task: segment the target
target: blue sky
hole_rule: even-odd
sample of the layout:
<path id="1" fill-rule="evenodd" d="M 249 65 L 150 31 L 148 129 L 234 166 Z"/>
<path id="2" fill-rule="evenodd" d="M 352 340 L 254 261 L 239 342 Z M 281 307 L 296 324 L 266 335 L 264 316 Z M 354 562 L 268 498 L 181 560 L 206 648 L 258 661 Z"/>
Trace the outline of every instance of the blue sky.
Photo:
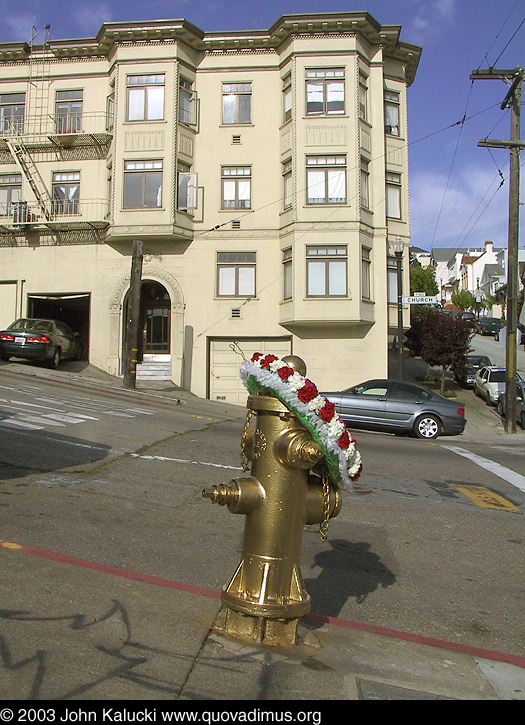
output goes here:
<path id="1" fill-rule="evenodd" d="M 471 71 L 490 67 L 509 69 L 525 65 L 525 3 L 521 0 L 400 0 L 394 3 L 383 0 L 361 0 L 357 3 L 342 0 L 148 0 L 27 0 L 20 4 L 0 0 L 3 21 L 0 25 L 0 41 L 30 41 L 33 25 L 42 39 L 44 26 L 48 24 L 53 39 L 94 37 L 104 21 L 115 21 L 184 18 L 205 31 L 267 29 L 283 14 L 316 12 L 369 11 L 379 23 L 402 25 L 401 40 L 423 46 L 423 52 L 415 82 L 409 90 L 409 142 L 412 245 L 428 249 L 435 247 L 480 247 L 485 240 L 492 240 L 497 247 L 507 247 L 509 152 L 502 149 L 487 149 L 476 146 L 480 138 L 510 138 L 510 111 L 499 109 L 508 89 L 502 80 L 470 80 Z M 521 211 L 520 250 L 525 248 L 523 205 Z"/>

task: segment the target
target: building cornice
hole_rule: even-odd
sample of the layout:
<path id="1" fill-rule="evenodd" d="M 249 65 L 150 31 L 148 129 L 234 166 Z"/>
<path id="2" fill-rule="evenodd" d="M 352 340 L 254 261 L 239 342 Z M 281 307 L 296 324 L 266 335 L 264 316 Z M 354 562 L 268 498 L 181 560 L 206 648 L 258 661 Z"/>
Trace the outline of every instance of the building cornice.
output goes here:
<path id="1" fill-rule="evenodd" d="M 240 52 L 269 51 L 279 52 L 291 41 L 297 38 L 346 37 L 350 34 L 361 35 L 369 44 L 382 48 L 383 57 L 402 63 L 406 69 L 405 73 L 407 86 L 414 80 L 422 49 L 418 46 L 400 41 L 401 25 L 381 25 L 367 12 L 323 12 L 307 14 L 283 15 L 267 30 L 212 32 L 205 32 L 184 19 L 119 22 L 104 23 L 95 38 L 50 40 L 44 49 L 57 59 L 66 59 L 84 57 L 108 57 L 119 44 L 158 44 L 182 42 L 198 53 Z M 0 61 L 25 61 L 33 54 L 42 55 L 43 45 L 30 46 L 26 43 L 0 43 Z"/>

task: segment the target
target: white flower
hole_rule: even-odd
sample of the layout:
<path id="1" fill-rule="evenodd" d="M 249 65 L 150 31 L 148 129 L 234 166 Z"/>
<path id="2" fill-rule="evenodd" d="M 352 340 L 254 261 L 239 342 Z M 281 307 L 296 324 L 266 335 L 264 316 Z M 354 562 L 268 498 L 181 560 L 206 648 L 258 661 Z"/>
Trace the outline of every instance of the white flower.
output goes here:
<path id="1" fill-rule="evenodd" d="M 318 413 L 324 406 L 327 400 L 323 396 L 318 395 L 310 401 L 307 405 L 312 411 Z"/>
<path id="2" fill-rule="evenodd" d="M 296 372 L 288 378 L 288 383 L 292 389 L 296 391 L 296 392 L 304 386 L 305 378 Z"/>

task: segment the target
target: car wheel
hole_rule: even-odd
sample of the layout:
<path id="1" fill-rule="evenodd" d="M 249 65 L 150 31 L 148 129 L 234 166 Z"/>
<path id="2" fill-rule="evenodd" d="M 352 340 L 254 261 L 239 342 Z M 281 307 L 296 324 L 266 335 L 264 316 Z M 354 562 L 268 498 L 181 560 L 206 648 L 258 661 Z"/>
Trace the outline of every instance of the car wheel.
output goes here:
<path id="1" fill-rule="evenodd" d="M 10 358 L 10 356 L 3 353 L 0 354 L 0 359 L 7 362 Z"/>
<path id="2" fill-rule="evenodd" d="M 81 345 L 79 345 L 77 351 L 75 358 L 75 360 L 79 361 L 82 360 L 83 350 Z"/>
<path id="3" fill-rule="evenodd" d="M 525 412 L 522 412 L 520 418 L 520 424 L 522 429 L 525 430 Z"/>
<path id="4" fill-rule="evenodd" d="M 61 352 L 60 348 L 58 347 L 57 347 L 54 352 L 53 356 L 50 362 L 50 367 L 53 369 L 57 369 L 60 362 Z"/>
<path id="5" fill-rule="evenodd" d="M 502 417 L 504 416 L 504 412 L 502 402 L 499 398 L 497 404 L 497 410 L 498 414 Z"/>
<path id="6" fill-rule="evenodd" d="M 424 414 L 417 419 L 415 424 L 414 431 L 416 437 L 429 440 L 437 438 L 441 431 L 441 424 L 438 418 L 430 414 Z"/>

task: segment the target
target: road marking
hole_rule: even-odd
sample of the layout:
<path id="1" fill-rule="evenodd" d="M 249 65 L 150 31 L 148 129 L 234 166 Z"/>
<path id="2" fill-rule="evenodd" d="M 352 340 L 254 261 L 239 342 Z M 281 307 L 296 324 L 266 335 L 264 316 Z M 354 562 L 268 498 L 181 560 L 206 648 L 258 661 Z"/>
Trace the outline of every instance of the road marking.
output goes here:
<path id="1" fill-rule="evenodd" d="M 155 460 L 173 462 L 188 464 L 200 465 L 219 468 L 240 471 L 244 470 L 240 467 L 238 467 L 225 465 L 200 461 L 159 456 L 144 455 L 136 454 L 131 454 L 132 457 L 140 458 L 146 460 Z"/>
<path id="2" fill-rule="evenodd" d="M 452 484 L 452 487 L 457 490 L 475 503 L 478 507 L 502 510 L 520 510 L 514 504 L 483 486 L 465 485 L 460 485 Z"/>
<path id="3" fill-rule="evenodd" d="M 221 592 L 130 570 L 123 569 L 97 562 L 77 558 L 56 552 L 37 548 L 0 539 L 0 550 L 4 549 L 15 556 L 21 553 L 57 563 L 81 567 L 89 570 L 151 585 L 219 600 Z M 308 612 L 306 618 L 346 629 L 361 631 L 394 639 L 467 654 L 470 656 L 498 662 L 502 662 L 525 669 L 525 657 L 481 648 L 421 635 L 334 617 L 320 613 Z"/>
<path id="4" fill-rule="evenodd" d="M 525 477 L 510 469 L 505 467 L 494 461 L 477 455 L 467 450 L 458 447 L 445 445 L 443 447 L 453 452 L 470 460 L 477 465 L 486 470 L 488 470 L 517 488 L 525 493 Z"/>

